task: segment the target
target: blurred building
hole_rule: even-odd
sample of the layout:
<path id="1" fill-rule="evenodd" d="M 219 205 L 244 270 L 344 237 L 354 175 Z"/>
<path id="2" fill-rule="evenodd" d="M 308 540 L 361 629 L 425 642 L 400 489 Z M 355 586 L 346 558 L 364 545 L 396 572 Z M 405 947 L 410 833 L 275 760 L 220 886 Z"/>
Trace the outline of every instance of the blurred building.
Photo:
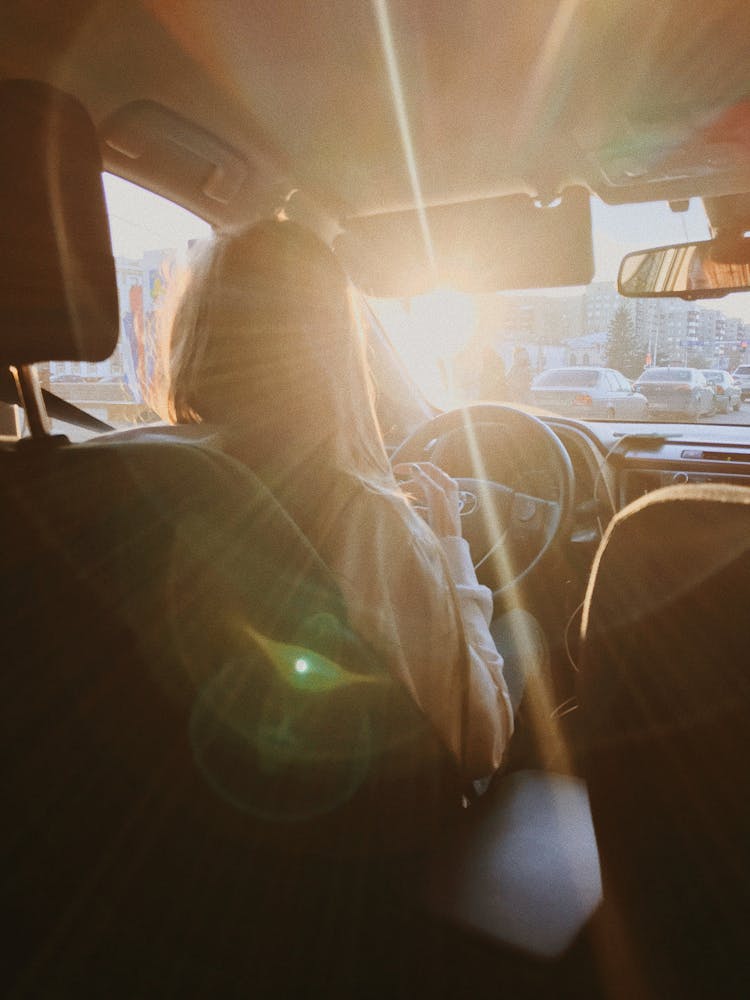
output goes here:
<path id="1" fill-rule="evenodd" d="M 729 317 L 721 310 L 678 299 L 625 299 L 619 295 L 614 284 L 609 282 L 593 282 L 583 293 L 576 295 L 539 295 L 505 294 L 496 296 L 492 309 L 486 309 L 482 322 L 493 327 L 495 348 L 507 359 L 517 345 L 525 346 L 537 370 L 565 364 L 605 364 L 607 334 L 617 309 L 625 305 L 631 316 L 636 337 L 644 346 L 644 356 L 652 363 L 708 366 L 731 369 L 743 361 L 750 361 L 750 325 L 735 317 Z"/>
<path id="2" fill-rule="evenodd" d="M 37 366 L 42 384 L 68 401 L 81 407 L 104 422 L 114 425 L 137 423 L 157 419 L 153 403 L 163 369 L 160 352 L 165 341 L 157 327 L 159 306 L 163 303 L 174 269 L 174 252 L 170 250 L 154 250 L 148 252 L 139 260 L 117 257 L 115 261 L 120 320 L 120 333 L 115 351 L 107 360 L 95 363 L 75 361 L 53 361 Z"/>

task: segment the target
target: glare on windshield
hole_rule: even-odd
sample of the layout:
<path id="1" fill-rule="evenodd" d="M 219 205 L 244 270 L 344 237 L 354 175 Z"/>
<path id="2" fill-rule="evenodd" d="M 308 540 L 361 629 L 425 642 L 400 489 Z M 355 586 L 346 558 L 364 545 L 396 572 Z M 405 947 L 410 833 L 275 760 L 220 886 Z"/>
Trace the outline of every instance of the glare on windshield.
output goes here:
<path id="1" fill-rule="evenodd" d="M 658 401 L 633 391 L 634 382 L 665 380 L 690 381 L 690 371 L 711 370 L 731 374 L 750 361 L 750 295 L 732 295 L 720 300 L 686 301 L 679 299 L 625 299 L 617 293 L 616 276 L 621 258 L 633 249 L 708 238 L 707 220 L 701 203 L 694 199 L 686 212 L 674 212 L 664 203 L 609 207 L 592 197 L 593 236 L 596 270 L 593 282 L 585 287 L 470 294 L 445 288 L 408 300 L 376 300 L 372 303 L 401 358 L 424 395 L 442 409 L 480 400 L 538 405 L 570 415 L 569 402 L 551 402 L 534 396 L 534 389 L 552 385 L 602 389 L 587 411 L 581 396 L 574 414 L 580 418 L 636 420 L 659 419 L 745 423 L 745 404 L 715 406 L 708 394 L 683 411 L 667 411 Z"/>

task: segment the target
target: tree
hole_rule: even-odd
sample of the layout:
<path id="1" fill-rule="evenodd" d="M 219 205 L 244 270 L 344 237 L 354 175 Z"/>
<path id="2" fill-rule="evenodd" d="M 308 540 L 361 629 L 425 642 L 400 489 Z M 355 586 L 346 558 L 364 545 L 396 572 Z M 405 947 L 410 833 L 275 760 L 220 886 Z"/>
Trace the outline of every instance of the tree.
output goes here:
<path id="1" fill-rule="evenodd" d="M 606 357 L 608 366 L 615 369 L 632 378 L 637 377 L 643 369 L 645 360 L 645 348 L 641 338 L 636 333 L 630 311 L 623 303 L 617 309 L 613 316 L 609 327 L 606 346 Z"/>
<path id="2" fill-rule="evenodd" d="M 687 366 L 702 369 L 709 369 L 714 367 L 710 358 L 704 354 L 695 352 L 687 356 Z"/>

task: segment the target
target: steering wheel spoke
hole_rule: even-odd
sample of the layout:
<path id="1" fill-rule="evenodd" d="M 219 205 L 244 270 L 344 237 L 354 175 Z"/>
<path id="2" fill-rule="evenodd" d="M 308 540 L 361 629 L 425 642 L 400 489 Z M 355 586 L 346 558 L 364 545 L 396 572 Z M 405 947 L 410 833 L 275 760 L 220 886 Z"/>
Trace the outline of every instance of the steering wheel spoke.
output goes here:
<path id="1" fill-rule="evenodd" d="M 516 494 L 510 487 L 489 480 L 461 477 L 457 477 L 456 481 L 458 486 L 462 535 L 469 543 L 475 568 L 477 568 L 487 560 L 491 549 L 502 546 L 507 536 Z"/>

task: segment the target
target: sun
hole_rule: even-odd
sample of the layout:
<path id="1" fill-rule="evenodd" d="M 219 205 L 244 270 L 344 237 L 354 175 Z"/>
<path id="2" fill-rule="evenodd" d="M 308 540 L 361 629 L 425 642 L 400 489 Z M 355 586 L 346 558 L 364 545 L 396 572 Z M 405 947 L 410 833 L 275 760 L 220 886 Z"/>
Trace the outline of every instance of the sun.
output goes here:
<path id="1" fill-rule="evenodd" d="M 446 407 L 456 404 L 451 388 L 450 370 L 454 359 L 466 346 L 477 328 L 477 310 L 474 296 L 447 288 L 440 288 L 431 292 L 405 300 L 372 299 L 371 303 L 411 376 L 427 398 L 438 405 Z"/>

